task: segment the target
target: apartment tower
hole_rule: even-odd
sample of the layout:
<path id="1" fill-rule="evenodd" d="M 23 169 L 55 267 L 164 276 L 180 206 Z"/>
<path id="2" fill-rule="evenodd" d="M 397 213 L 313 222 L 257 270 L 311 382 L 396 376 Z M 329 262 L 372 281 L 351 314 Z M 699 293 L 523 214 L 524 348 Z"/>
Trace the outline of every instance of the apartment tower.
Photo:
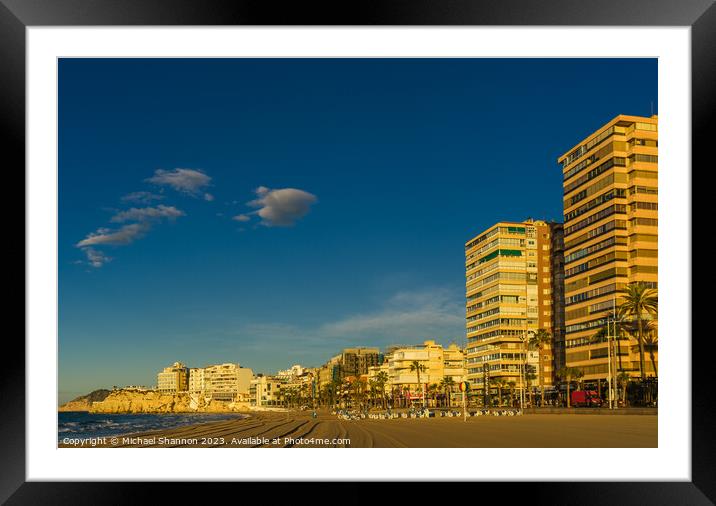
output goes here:
<path id="1" fill-rule="evenodd" d="M 631 283 L 642 282 L 655 289 L 657 285 L 657 170 L 658 165 L 657 116 L 647 117 L 619 115 L 587 137 L 558 159 L 563 171 L 565 328 L 566 366 L 579 368 L 584 374 L 583 381 L 591 382 L 606 379 L 609 371 L 607 341 L 594 337 L 620 302 L 619 291 Z M 612 366 L 635 376 L 639 374 L 638 342 L 632 340 L 619 342 L 618 359 L 612 361 Z M 647 377 L 655 374 L 648 359 L 646 366 Z"/>
<path id="2" fill-rule="evenodd" d="M 537 390 L 544 388 L 546 392 L 554 387 L 555 341 L 563 336 L 561 272 L 553 269 L 561 265 L 562 241 L 562 224 L 531 220 L 521 222 L 499 222 L 465 244 L 466 266 L 466 327 L 467 333 L 466 360 L 467 378 L 474 390 L 484 391 L 484 382 L 488 382 L 491 391 L 503 379 L 506 385 L 513 381 L 517 390 L 521 389 L 521 368 L 526 364 L 531 376 L 528 384 Z M 528 348 L 530 335 L 544 328 L 554 339 L 543 348 L 541 360 L 539 352 Z"/>

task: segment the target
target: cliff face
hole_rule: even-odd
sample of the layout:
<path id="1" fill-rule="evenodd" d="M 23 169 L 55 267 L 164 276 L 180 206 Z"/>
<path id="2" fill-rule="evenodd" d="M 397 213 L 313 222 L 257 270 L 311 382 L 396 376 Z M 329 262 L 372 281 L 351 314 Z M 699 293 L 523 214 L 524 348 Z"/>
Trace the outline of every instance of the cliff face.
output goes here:
<path id="1" fill-rule="evenodd" d="M 83 396 L 80 396 L 66 403 L 58 408 L 59 411 L 89 411 L 92 403 L 102 401 L 112 392 L 110 390 L 100 389 Z"/>
<path id="2" fill-rule="evenodd" d="M 202 396 L 185 392 L 174 394 L 165 394 L 154 391 L 117 390 L 111 392 L 104 400 L 92 403 L 88 410 L 91 413 L 188 413 L 201 412 L 212 413 L 249 411 L 248 403 L 228 402 L 209 400 Z"/>

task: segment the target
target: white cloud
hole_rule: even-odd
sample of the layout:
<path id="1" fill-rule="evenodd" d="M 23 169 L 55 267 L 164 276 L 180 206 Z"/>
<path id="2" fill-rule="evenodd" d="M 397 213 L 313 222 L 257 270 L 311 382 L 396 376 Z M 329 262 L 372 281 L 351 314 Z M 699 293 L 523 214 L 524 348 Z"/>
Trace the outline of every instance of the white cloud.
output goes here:
<path id="1" fill-rule="evenodd" d="M 98 268 L 111 260 L 111 258 L 106 255 L 102 252 L 90 247 L 83 248 L 83 250 L 86 255 L 88 263 L 93 267 Z"/>
<path id="2" fill-rule="evenodd" d="M 173 170 L 168 170 L 158 169 L 151 178 L 146 179 L 146 181 L 157 185 L 170 187 L 177 191 L 196 197 L 200 196 L 203 189 L 210 184 L 211 178 L 202 171 L 198 170 L 178 168 Z M 207 200 L 213 200 L 213 196 L 207 193 L 203 196 Z"/>
<path id="3" fill-rule="evenodd" d="M 262 224 L 268 226 L 292 226 L 299 219 L 308 213 L 311 205 L 317 201 L 316 195 L 301 190 L 292 188 L 276 189 L 271 189 L 261 186 L 254 191 L 260 197 L 248 203 L 249 206 L 260 208 L 257 213 L 262 219 Z"/>
<path id="4" fill-rule="evenodd" d="M 144 191 L 138 191 L 127 194 L 120 199 L 126 202 L 132 202 L 142 204 L 150 204 L 156 200 L 161 200 L 165 198 L 163 195 L 159 195 Z"/>
<path id="5" fill-rule="evenodd" d="M 250 221 L 250 217 L 245 214 L 242 214 L 232 217 L 232 221 L 233 220 L 241 222 L 246 222 Z"/>
<path id="6" fill-rule="evenodd" d="M 117 230 L 112 230 L 105 228 L 99 228 L 96 232 L 88 234 L 86 238 L 75 245 L 80 248 L 98 245 L 112 245 L 117 246 L 130 244 L 136 240 L 144 236 L 151 227 L 149 223 L 144 222 L 125 225 Z"/>
<path id="7" fill-rule="evenodd" d="M 132 208 L 128 210 L 119 212 L 111 218 L 111 222 L 142 221 L 165 218 L 170 219 L 174 219 L 181 216 L 185 216 L 184 212 L 172 206 L 159 205 L 155 207 L 137 208 Z"/>
<path id="8" fill-rule="evenodd" d="M 316 325 L 296 325 L 276 321 L 268 323 L 245 322 L 235 330 L 225 332 L 231 336 L 241 337 L 243 345 L 255 346 L 264 350 L 268 347 L 275 349 L 278 354 L 295 354 L 299 352 L 311 353 L 315 364 L 322 363 L 343 348 L 353 346 L 377 346 L 383 348 L 390 345 L 407 345 L 418 344 L 430 338 L 444 345 L 463 342 L 465 332 L 465 311 L 463 294 L 459 291 L 436 288 L 412 292 L 400 292 L 386 300 L 377 309 L 332 320 Z"/>
<path id="9" fill-rule="evenodd" d="M 206 193 L 205 192 L 204 197 L 205 200 L 210 202 L 214 200 L 214 196 L 212 194 Z"/>
<path id="10" fill-rule="evenodd" d="M 351 316 L 325 324 L 319 329 L 321 335 L 327 338 L 331 336 L 360 340 L 379 340 L 385 343 L 413 343 L 432 338 L 455 338 L 464 334 L 465 319 L 464 315 L 465 309 L 461 299 L 444 290 L 437 290 L 398 293 L 386 302 L 381 310 Z"/>

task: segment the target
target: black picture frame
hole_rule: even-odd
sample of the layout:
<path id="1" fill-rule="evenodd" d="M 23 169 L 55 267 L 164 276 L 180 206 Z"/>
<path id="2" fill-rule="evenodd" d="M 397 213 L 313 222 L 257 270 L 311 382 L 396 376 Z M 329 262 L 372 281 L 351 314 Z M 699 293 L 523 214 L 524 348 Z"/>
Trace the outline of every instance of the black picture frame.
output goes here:
<path id="1" fill-rule="evenodd" d="M 707 157 L 712 141 L 706 137 L 716 109 L 716 7 L 713 0 L 629 0 L 510 0 L 494 1 L 442 0 L 433 2 L 402 0 L 349 4 L 334 1 L 330 6 L 296 2 L 280 8 L 269 2 L 185 0 L 0 0 L 0 119 L 6 155 L 11 154 L 7 171 L 18 175 L 25 162 L 25 28 L 35 26 L 179 25 L 429 25 L 655 26 L 691 26 L 692 58 L 692 165 L 708 169 Z M 702 340 L 692 340 L 692 482 L 662 482 L 524 483 L 508 485 L 511 503 L 523 500 L 578 504 L 713 504 L 716 500 L 716 449 L 712 418 L 716 401 L 710 373 L 712 366 L 707 333 Z M 0 383 L 0 405 L 4 408 L 0 418 L 0 501 L 9 504 L 125 504 L 146 496 L 146 487 L 139 488 L 135 483 L 26 482 L 25 471 L 25 349 L 18 335 L 6 332 L 2 379 Z M 273 493 L 302 494 L 303 486 L 272 486 Z M 480 484 L 480 497 L 488 498 L 492 489 L 505 491 L 505 484 Z M 359 497 L 360 483 L 352 483 L 341 491 L 342 497 Z M 690 167 L 683 167 L 685 177 L 694 174 Z M 693 303 L 704 304 L 704 300 L 693 297 Z M 150 486 L 156 490 L 166 484 Z"/>

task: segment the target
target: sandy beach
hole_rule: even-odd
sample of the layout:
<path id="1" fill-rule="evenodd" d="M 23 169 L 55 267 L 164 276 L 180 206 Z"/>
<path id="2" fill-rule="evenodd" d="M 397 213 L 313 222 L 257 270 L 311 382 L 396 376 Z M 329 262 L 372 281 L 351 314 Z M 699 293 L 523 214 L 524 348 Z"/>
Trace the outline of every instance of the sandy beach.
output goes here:
<path id="1" fill-rule="evenodd" d="M 545 414 L 510 417 L 469 417 L 465 422 L 461 417 L 446 418 L 373 420 L 367 419 L 352 421 L 339 420 L 335 415 L 323 413 L 314 419 L 307 413 L 253 413 L 247 418 L 209 423 L 108 439 L 93 447 L 353 447 L 357 448 L 444 447 L 517 447 L 521 448 L 540 447 L 657 447 L 657 415 L 622 415 L 618 416 L 559 414 Z M 60 443 L 60 448 L 73 446 Z"/>

